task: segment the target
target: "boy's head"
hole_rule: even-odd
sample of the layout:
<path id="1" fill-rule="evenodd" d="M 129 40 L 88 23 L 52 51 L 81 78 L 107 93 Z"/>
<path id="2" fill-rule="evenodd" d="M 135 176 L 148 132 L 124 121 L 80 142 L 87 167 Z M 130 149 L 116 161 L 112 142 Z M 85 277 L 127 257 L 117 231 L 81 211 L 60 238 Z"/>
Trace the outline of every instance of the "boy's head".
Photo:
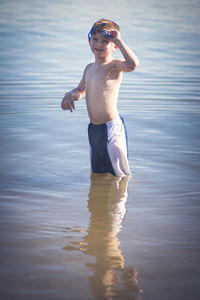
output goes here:
<path id="1" fill-rule="evenodd" d="M 88 39 L 90 40 L 91 36 L 96 33 L 99 32 L 104 36 L 105 36 L 109 37 L 111 34 L 110 32 L 113 30 L 120 32 L 120 28 L 119 25 L 114 22 L 110 20 L 105 19 L 101 18 L 103 19 L 100 19 L 94 23 L 88 35 Z"/>

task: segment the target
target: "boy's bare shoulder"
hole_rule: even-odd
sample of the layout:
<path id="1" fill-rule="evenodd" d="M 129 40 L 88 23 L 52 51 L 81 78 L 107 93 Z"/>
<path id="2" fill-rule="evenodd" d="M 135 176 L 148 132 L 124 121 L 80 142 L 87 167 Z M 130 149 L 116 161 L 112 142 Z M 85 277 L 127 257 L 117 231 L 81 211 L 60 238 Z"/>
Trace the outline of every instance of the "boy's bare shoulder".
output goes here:
<path id="1" fill-rule="evenodd" d="M 86 65 L 85 70 L 85 72 L 89 70 L 92 66 L 93 64 L 94 66 L 94 62 L 92 63 L 88 63 L 90 64 Z"/>
<path id="2" fill-rule="evenodd" d="M 86 74 L 88 70 L 89 70 L 94 63 L 90 63 L 87 65 L 86 66 L 84 70 L 82 79 L 85 80 Z"/>
<path id="3" fill-rule="evenodd" d="M 124 60 L 121 58 L 114 58 L 113 61 L 112 61 L 115 66 L 117 66 L 117 64 L 122 63 Z"/>
<path id="4" fill-rule="evenodd" d="M 123 64 L 124 60 L 121 58 L 113 58 L 112 61 L 111 60 L 108 64 L 108 67 L 114 71 L 115 70 L 120 71 L 122 70 L 118 70 L 119 68 L 117 67 L 121 64 Z"/>
<path id="5" fill-rule="evenodd" d="M 113 62 L 120 62 L 125 60 L 121 58 L 113 58 Z"/>

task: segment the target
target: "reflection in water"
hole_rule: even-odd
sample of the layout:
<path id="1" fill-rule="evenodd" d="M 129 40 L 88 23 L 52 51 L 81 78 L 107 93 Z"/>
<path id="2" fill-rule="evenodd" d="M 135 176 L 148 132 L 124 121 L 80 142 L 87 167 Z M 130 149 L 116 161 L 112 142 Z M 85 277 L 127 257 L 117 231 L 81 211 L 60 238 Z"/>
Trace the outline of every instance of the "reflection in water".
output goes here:
<path id="1" fill-rule="evenodd" d="M 87 234 L 80 242 L 75 241 L 65 247 L 65 250 L 79 250 L 94 257 L 96 261 L 94 263 L 85 265 L 91 269 L 93 274 L 89 278 L 90 285 L 96 299 L 111 299 L 140 299 L 142 290 L 137 287 L 137 274 L 136 270 L 130 267 L 125 269 L 124 264 L 124 257 L 119 247 L 120 243 L 117 235 L 122 226 L 121 224 L 126 212 L 125 204 L 127 200 L 128 194 L 127 190 L 129 177 L 118 178 L 111 175 L 107 175 L 91 174 L 91 184 L 89 193 L 88 208 L 91 214 L 90 222 Z M 78 229 L 71 230 L 77 232 Z M 68 227 L 65 231 L 69 231 Z"/>

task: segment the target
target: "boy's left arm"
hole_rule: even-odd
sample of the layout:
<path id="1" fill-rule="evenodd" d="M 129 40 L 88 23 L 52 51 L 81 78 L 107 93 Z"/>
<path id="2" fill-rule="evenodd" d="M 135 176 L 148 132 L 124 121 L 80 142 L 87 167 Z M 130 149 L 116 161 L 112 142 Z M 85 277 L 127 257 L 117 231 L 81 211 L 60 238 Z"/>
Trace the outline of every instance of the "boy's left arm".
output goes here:
<path id="1" fill-rule="evenodd" d="M 115 43 L 121 52 L 124 58 L 124 60 L 118 60 L 116 63 L 116 68 L 121 71 L 126 72 L 130 72 L 137 68 L 139 64 L 139 61 L 137 57 L 131 49 L 126 45 L 122 39 L 121 40 L 120 33 L 117 31 L 111 31 L 112 36 L 111 40 Z"/>

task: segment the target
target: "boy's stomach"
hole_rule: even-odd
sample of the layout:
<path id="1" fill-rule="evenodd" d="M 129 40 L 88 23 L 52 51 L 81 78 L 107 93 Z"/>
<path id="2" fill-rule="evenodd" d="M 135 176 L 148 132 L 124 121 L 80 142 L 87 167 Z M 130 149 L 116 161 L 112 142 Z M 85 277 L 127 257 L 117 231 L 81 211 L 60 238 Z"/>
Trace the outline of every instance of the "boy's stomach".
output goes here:
<path id="1" fill-rule="evenodd" d="M 106 99 L 100 98 L 92 99 L 89 101 L 86 97 L 86 102 L 88 113 L 90 120 L 92 123 L 97 125 L 105 123 L 114 119 L 119 114 L 117 108 L 117 100 L 115 99 Z"/>
<path id="2" fill-rule="evenodd" d="M 97 125 L 105 123 L 114 119 L 119 115 L 117 108 L 109 110 L 100 108 L 101 109 L 91 109 L 93 110 L 88 109 L 88 113 L 90 120 L 92 123 Z"/>

